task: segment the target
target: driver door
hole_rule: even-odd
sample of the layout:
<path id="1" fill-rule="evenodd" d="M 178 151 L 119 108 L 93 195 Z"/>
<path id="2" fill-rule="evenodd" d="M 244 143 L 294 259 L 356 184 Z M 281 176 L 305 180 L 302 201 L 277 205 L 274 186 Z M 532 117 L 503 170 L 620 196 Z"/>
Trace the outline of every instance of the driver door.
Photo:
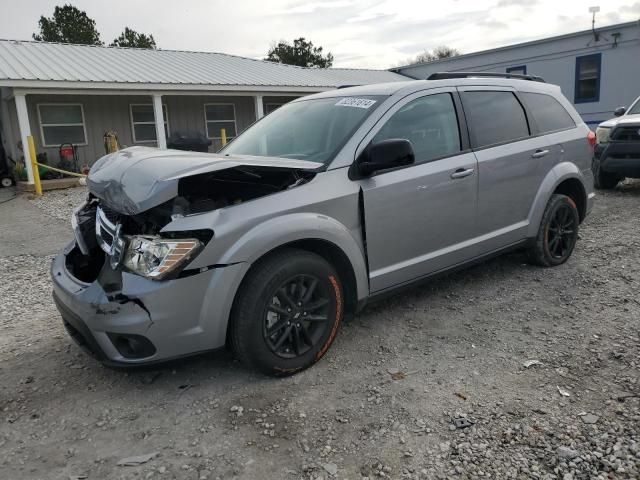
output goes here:
<path id="1" fill-rule="evenodd" d="M 476 218 L 478 183 L 477 157 L 469 150 L 468 136 L 461 134 L 461 110 L 457 93 L 452 89 L 433 89 L 427 94 L 419 92 L 404 99 L 390 109 L 360 145 L 358 153 L 369 143 L 392 138 L 403 138 L 411 141 L 415 154 L 415 164 L 391 170 L 376 172 L 371 177 L 359 180 L 363 195 L 366 238 L 371 293 L 379 292 L 468 260 L 474 256 L 471 239 L 476 235 Z"/>

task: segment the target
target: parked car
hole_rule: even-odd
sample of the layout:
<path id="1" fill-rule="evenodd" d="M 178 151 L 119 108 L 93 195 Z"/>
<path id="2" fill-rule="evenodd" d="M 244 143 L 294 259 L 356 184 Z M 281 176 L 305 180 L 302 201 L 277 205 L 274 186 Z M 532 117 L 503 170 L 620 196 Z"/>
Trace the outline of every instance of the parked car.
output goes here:
<path id="1" fill-rule="evenodd" d="M 640 96 L 631 105 L 628 110 L 624 107 L 617 108 L 614 113 L 615 117 L 600 124 L 596 130 L 597 143 L 594 150 L 593 169 L 595 186 L 599 189 L 613 189 L 623 178 L 640 178 Z"/>
<path id="2" fill-rule="evenodd" d="M 568 260 L 578 239 L 578 226 L 591 209 L 594 196 L 591 163 L 594 136 L 556 86 L 532 80 L 496 78 L 446 78 L 339 89 L 294 100 L 257 122 L 217 154 L 133 147 L 102 157 L 92 168 L 88 178 L 89 196 L 72 217 L 75 239 L 52 262 L 54 297 L 69 334 L 96 357 L 109 365 L 140 365 L 230 346 L 242 361 L 268 374 L 287 375 L 308 367 L 323 357 L 333 342 L 343 317 L 393 290 L 515 248 L 525 248 L 533 264 L 557 266 Z"/>

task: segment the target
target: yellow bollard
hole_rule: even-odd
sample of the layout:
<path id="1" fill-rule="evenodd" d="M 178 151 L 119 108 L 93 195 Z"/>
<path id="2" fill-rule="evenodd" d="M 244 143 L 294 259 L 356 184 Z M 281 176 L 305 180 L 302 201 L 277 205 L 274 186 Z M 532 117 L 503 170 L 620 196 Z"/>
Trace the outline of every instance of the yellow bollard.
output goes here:
<path id="1" fill-rule="evenodd" d="M 34 184 L 35 191 L 36 195 L 42 195 L 42 188 L 40 180 L 39 171 L 36 158 L 36 152 L 33 137 L 28 135 L 28 147 L 31 164 L 33 174 Z"/>
<path id="2" fill-rule="evenodd" d="M 226 129 L 222 128 L 221 131 L 221 142 L 223 147 L 225 146 L 227 142 Z"/>

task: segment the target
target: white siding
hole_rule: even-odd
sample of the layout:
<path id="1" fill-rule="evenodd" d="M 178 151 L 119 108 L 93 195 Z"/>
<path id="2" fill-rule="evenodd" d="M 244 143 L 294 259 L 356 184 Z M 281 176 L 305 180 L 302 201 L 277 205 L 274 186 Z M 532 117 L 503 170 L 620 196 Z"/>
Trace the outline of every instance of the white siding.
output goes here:
<path id="1" fill-rule="evenodd" d="M 482 52 L 470 54 L 430 63 L 414 65 L 400 68 L 398 72 L 416 78 L 426 78 L 433 73 L 443 71 L 452 71 L 505 72 L 508 67 L 526 65 L 528 74 L 542 76 L 547 82 L 559 85 L 564 95 L 573 103 L 574 99 L 576 57 L 600 52 L 602 56 L 600 87 L 600 97 L 598 102 L 578 103 L 576 108 L 586 122 L 598 122 L 611 118 L 616 107 L 624 105 L 628 106 L 640 93 L 640 25 L 636 22 L 632 24 L 626 24 L 599 29 L 600 41 L 595 43 L 592 32 L 586 32 Z M 616 47 L 614 45 L 614 33 L 620 33 Z"/>

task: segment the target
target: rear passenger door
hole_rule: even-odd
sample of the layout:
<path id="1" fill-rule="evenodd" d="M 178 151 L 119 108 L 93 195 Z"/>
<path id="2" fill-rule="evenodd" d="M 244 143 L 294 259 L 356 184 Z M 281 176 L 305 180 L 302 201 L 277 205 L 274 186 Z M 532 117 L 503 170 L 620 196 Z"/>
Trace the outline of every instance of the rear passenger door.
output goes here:
<path id="1" fill-rule="evenodd" d="M 522 101 L 513 89 L 502 87 L 459 87 L 469 129 L 471 144 L 477 158 L 479 175 L 477 231 L 478 235 L 478 254 L 483 254 L 519 241 L 526 237 L 529 213 L 540 184 L 547 171 L 546 162 L 554 157 L 545 138 L 533 136 L 533 129 Z"/>

